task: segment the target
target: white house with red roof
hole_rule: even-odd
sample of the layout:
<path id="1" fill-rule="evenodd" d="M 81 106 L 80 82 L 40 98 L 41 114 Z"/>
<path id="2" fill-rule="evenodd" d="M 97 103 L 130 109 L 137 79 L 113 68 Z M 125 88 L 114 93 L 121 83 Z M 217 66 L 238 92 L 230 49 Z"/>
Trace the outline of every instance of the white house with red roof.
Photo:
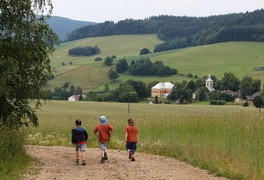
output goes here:
<path id="1" fill-rule="evenodd" d="M 167 97 L 171 92 L 174 86 L 171 82 L 161 82 L 157 84 L 151 88 L 151 97 Z"/>

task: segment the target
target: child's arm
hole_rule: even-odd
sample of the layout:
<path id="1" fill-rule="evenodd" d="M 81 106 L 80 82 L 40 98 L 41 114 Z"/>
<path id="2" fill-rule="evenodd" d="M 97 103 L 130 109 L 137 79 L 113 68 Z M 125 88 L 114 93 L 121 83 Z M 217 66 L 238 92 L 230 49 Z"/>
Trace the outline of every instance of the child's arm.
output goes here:
<path id="1" fill-rule="evenodd" d="M 99 137 L 99 134 L 97 134 L 98 131 L 97 126 L 93 131 L 95 136 Z"/>
<path id="2" fill-rule="evenodd" d="M 113 127 L 109 125 L 109 135 L 111 136 L 114 129 Z"/>
<path id="3" fill-rule="evenodd" d="M 125 142 L 127 142 L 128 133 L 125 133 Z"/>
<path id="4" fill-rule="evenodd" d="M 71 139 L 73 145 L 75 142 L 75 132 L 73 128 L 72 133 L 72 141 Z"/>

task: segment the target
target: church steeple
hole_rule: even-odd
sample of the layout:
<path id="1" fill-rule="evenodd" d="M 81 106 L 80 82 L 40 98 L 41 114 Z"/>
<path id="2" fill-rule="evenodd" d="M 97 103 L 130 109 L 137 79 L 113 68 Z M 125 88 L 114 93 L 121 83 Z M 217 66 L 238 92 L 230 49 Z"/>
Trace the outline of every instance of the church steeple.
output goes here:
<path id="1" fill-rule="evenodd" d="M 211 76 L 209 72 L 208 79 L 206 81 L 206 88 L 211 92 L 215 90 L 213 87 L 213 79 L 212 81 Z"/>

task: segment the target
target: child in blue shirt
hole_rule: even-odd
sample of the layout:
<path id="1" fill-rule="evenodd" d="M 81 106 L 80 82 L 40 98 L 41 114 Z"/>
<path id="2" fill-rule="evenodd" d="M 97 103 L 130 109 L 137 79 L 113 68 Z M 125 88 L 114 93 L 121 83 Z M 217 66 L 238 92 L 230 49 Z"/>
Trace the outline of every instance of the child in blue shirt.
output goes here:
<path id="1" fill-rule="evenodd" d="M 76 126 L 73 130 L 72 128 L 72 142 L 75 146 L 76 150 L 76 163 L 78 166 L 80 157 L 81 156 L 82 161 L 82 165 L 86 165 L 86 157 L 85 153 L 86 149 L 86 142 L 88 139 L 88 134 L 86 130 L 82 127 L 81 128 L 82 122 L 82 121 L 78 119 L 75 122 Z"/>

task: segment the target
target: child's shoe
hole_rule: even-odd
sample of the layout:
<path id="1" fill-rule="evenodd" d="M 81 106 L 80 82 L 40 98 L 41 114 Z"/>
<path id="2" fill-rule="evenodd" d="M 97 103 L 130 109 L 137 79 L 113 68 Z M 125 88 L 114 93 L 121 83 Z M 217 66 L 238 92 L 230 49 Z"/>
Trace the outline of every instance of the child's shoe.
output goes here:
<path id="1" fill-rule="evenodd" d="M 135 162 L 135 158 L 133 156 L 131 159 L 132 162 Z"/>
<path id="2" fill-rule="evenodd" d="M 79 159 L 76 159 L 75 163 L 77 164 L 75 165 L 79 165 Z"/>
<path id="3" fill-rule="evenodd" d="M 108 157 L 106 151 L 104 154 L 104 160 L 108 160 Z"/>
<path id="4" fill-rule="evenodd" d="M 103 163 L 105 163 L 105 159 L 106 158 L 102 157 L 100 162 Z"/>
<path id="5" fill-rule="evenodd" d="M 86 165 L 86 161 L 84 159 L 82 162 L 82 166 Z"/>
<path id="6" fill-rule="evenodd" d="M 129 150 L 129 159 L 131 159 L 132 155 L 132 154 Z"/>

